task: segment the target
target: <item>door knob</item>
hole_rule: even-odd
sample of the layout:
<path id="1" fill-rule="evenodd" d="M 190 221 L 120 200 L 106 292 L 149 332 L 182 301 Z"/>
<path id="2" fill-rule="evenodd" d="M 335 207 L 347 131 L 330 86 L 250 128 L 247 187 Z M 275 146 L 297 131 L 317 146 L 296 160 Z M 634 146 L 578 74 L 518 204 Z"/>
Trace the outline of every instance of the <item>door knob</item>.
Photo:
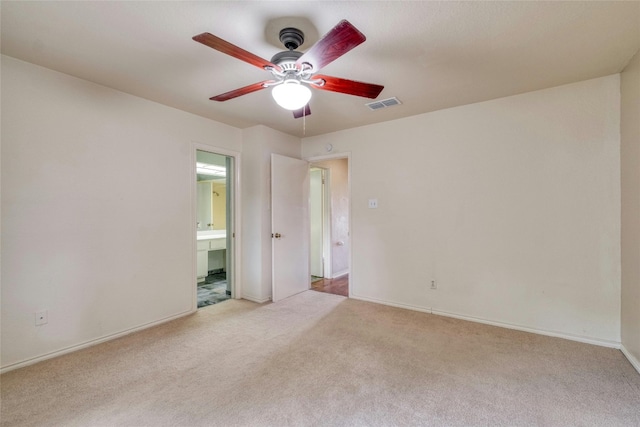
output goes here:
<path id="1" fill-rule="evenodd" d="M 279 233 L 276 233 L 272 236 L 275 237 L 277 239 L 279 239 L 283 236 Z"/>

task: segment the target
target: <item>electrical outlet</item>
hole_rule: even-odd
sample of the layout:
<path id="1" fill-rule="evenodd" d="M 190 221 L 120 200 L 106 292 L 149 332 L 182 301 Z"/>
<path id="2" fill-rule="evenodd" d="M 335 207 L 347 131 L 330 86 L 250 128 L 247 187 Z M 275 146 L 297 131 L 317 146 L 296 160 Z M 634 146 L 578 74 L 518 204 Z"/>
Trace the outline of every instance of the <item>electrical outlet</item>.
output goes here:
<path id="1" fill-rule="evenodd" d="M 370 209 L 374 209 L 378 208 L 378 200 L 376 199 L 369 199 L 368 202 L 368 206 Z"/>
<path id="2" fill-rule="evenodd" d="M 48 311 L 46 310 L 44 311 L 36 312 L 35 315 L 35 325 L 38 326 L 43 325 L 48 323 Z"/>
<path id="3" fill-rule="evenodd" d="M 431 283 L 430 288 L 433 290 L 437 289 L 437 285 L 436 280 L 431 280 Z"/>

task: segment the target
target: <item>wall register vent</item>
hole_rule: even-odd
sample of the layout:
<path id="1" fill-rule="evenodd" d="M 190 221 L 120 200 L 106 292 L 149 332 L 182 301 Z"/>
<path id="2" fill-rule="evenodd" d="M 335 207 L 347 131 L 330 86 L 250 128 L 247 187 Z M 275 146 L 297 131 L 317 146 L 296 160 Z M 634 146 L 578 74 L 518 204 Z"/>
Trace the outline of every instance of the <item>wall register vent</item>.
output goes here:
<path id="1" fill-rule="evenodd" d="M 385 100 L 376 101 L 365 104 L 369 109 L 373 110 L 377 110 L 402 104 L 400 100 L 399 100 L 395 97 L 391 97 L 393 98 L 383 99 Z"/>

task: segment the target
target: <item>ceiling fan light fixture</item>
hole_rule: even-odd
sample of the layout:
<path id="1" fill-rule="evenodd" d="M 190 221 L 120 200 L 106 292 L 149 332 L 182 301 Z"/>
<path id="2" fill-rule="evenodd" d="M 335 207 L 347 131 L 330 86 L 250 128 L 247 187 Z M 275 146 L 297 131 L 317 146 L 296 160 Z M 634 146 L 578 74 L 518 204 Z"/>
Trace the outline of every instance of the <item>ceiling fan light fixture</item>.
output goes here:
<path id="1" fill-rule="evenodd" d="M 312 95 L 311 91 L 307 86 L 300 84 L 300 82 L 296 80 L 287 80 L 282 83 L 272 88 L 272 96 L 278 105 L 287 110 L 298 110 L 304 107 L 309 101 Z"/>

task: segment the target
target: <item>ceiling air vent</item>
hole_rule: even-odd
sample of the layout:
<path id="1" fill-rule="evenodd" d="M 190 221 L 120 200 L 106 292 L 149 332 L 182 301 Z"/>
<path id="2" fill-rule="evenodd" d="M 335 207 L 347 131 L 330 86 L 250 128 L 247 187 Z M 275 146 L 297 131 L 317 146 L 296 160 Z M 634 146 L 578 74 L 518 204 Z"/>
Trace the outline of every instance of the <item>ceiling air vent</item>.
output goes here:
<path id="1" fill-rule="evenodd" d="M 373 110 L 377 110 L 397 105 L 399 105 L 402 103 L 395 97 L 391 97 L 393 98 L 390 98 L 365 104 L 369 109 Z"/>

